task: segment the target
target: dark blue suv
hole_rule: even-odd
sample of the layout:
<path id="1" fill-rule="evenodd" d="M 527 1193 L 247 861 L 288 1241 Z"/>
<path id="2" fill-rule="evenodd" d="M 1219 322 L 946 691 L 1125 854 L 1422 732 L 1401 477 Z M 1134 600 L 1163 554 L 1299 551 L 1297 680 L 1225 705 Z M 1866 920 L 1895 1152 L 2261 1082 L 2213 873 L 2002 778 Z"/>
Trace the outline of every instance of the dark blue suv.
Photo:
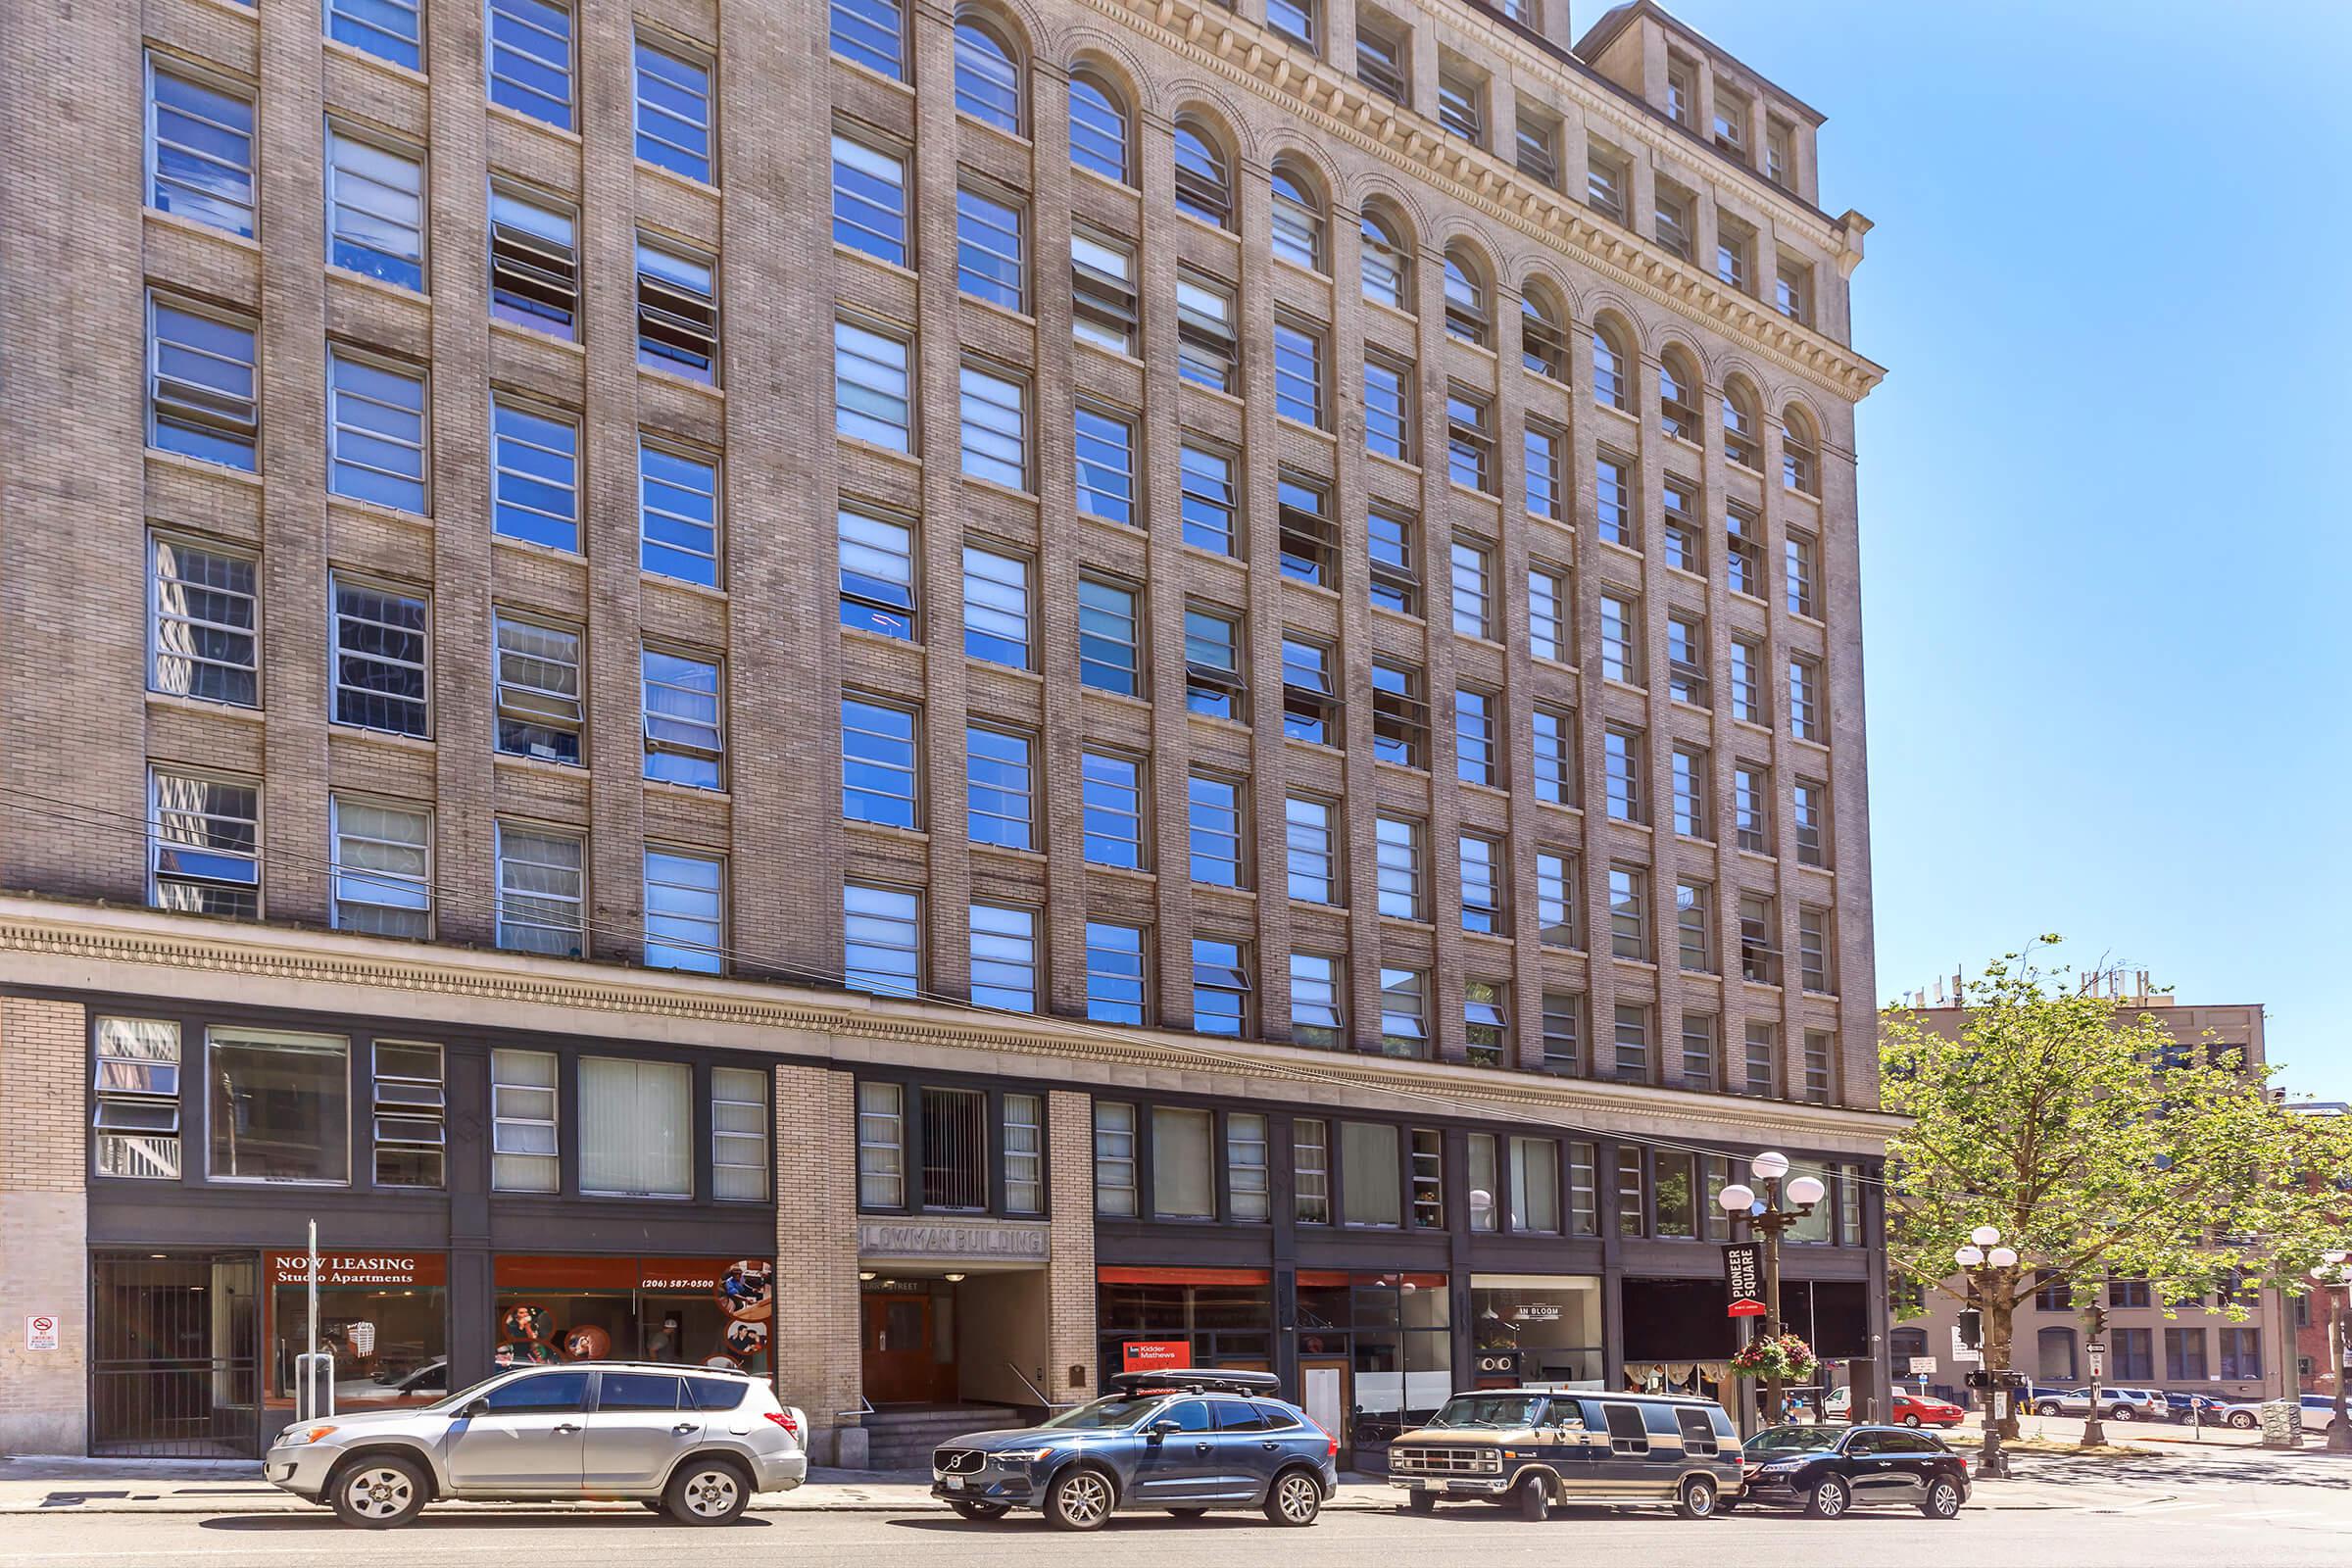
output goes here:
<path id="1" fill-rule="evenodd" d="M 962 1436 L 935 1450 L 933 1494 L 969 1521 L 995 1521 L 1015 1507 L 1038 1507 L 1057 1529 L 1097 1530 L 1118 1509 L 1152 1508 L 1194 1517 L 1214 1508 L 1258 1508 L 1276 1526 L 1311 1525 L 1337 1486 L 1337 1442 L 1295 1406 L 1277 1397 L 1279 1379 L 1267 1373 L 1188 1370 L 1122 1374 L 1109 1380 L 1116 1392 L 1034 1427 Z"/>

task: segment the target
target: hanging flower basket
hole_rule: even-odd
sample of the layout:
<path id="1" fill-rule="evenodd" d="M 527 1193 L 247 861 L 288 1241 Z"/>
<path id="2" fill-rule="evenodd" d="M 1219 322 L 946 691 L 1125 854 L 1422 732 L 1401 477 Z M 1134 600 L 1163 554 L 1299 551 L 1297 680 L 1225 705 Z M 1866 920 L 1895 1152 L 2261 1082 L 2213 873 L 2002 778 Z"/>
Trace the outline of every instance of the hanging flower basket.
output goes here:
<path id="1" fill-rule="evenodd" d="M 1776 1337 L 1759 1336 L 1740 1348 L 1731 1359 L 1730 1366 L 1735 1373 L 1757 1378 L 1777 1377 L 1784 1383 L 1803 1382 L 1814 1374 L 1820 1364 L 1816 1355 L 1801 1338 L 1793 1334 L 1784 1334 Z"/>

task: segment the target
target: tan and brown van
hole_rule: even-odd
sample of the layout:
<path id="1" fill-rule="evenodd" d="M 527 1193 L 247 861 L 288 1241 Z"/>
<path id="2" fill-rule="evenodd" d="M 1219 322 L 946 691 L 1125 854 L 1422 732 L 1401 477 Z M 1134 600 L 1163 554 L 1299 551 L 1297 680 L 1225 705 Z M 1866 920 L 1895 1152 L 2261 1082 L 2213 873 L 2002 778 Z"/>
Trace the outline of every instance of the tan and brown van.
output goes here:
<path id="1" fill-rule="evenodd" d="M 1514 1506 L 1524 1519 L 1543 1520 L 1553 1506 L 1576 1504 L 1664 1504 L 1690 1518 L 1711 1518 L 1743 1488 L 1740 1443 L 1727 1413 L 1713 1400 L 1695 1397 L 1535 1389 L 1478 1391 L 1455 1395 L 1428 1425 L 1399 1435 L 1389 1447 L 1390 1485 L 1404 1491 L 1412 1512 L 1430 1513 L 1440 1501 L 1481 1500 Z"/>

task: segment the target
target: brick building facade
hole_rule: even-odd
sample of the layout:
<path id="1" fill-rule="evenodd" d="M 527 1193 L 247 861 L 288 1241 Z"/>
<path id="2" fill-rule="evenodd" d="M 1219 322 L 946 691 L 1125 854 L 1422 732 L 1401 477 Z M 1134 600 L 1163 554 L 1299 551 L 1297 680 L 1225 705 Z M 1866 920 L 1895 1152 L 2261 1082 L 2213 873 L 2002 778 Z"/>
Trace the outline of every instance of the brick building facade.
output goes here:
<path id="1" fill-rule="evenodd" d="M 0 1446 L 246 1443 L 275 1405 L 281 1257 L 314 1213 L 368 1291 L 414 1302 L 409 1360 L 472 1376 L 566 1312 L 648 1354 L 701 1330 L 669 1287 L 772 1274 L 773 1365 L 824 1429 L 857 1429 L 872 1404 L 1066 1399 L 1143 1344 L 1279 1367 L 1365 1446 L 1484 1352 L 1543 1371 L 1524 1325 L 1575 1321 L 1551 1372 L 1690 1385 L 1727 1351 L 1706 1199 L 1726 1160 L 1770 1145 L 1830 1172 L 1834 1196 L 1792 1274 L 1834 1352 L 1870 1357 L 1884 1335 L 1853 412 L 1881 371 L 1850 349 L 1846 284 L 1869 222 L 1817 205 L 1816 113 L 1643 0 L 1572 33 L 1567 4 L 1015 3 L 439 0 L 403 8 L 154 0 L 45 11 L 3 123 L 31 177 L 6 190 L 0 624 L 0 1059 L 5 1294 L 63 1315 L 60 1351 L 0 1351 Z M 397 1378 L 389 1321 L 354 1315 L 354 1380 Z"/>

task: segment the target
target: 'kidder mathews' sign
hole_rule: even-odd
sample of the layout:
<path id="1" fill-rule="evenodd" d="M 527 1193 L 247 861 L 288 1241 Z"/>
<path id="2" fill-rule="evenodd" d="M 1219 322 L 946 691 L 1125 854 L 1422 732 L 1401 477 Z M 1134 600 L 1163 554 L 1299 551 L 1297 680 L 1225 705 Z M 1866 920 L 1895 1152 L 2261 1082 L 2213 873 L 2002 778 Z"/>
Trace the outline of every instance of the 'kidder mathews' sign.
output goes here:
<path id="1" fill-rule="evenodd" d="M 1724 1246 L 1724 1276 L 1729 1302 L 1726 1315 L 1733 1317 L 1765 1315 L 1766 1308 L 1761 1298 L 1761 1247 L 1755 1243 L 1735 1243 Z"/>

